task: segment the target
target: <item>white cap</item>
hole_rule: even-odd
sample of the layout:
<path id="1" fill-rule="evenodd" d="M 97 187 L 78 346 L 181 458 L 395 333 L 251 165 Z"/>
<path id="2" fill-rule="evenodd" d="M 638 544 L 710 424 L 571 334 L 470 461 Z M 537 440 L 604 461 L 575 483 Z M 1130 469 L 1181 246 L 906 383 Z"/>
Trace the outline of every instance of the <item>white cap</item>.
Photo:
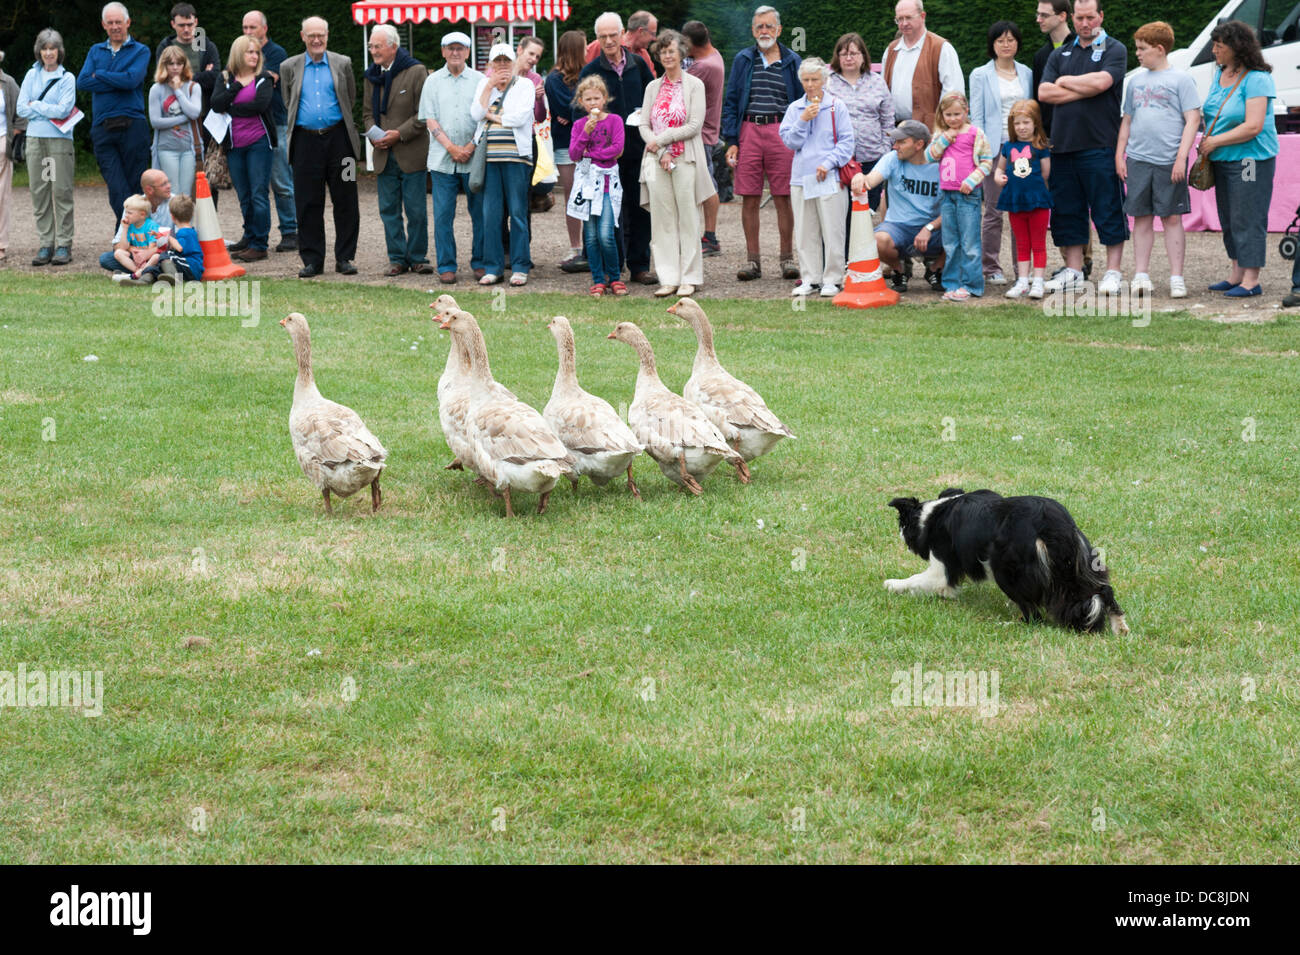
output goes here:
<path id="1" fill-rule="evenodd" d="M 458 31 L 454 31 L 443 36 L 441 40 L 441 46 L 446 47 L 455 44 L 460 44 L 466 47 L 471 47 L 471 39 L 467 34 Z"/>
<path id="2" fill-rule="evenodd" d="M 492 46 L 489 52 L 488 61 L 490 62 L 500 57 L 504 57 L 512 61 L 516 59 L 514 51 L 509 44 L 503 43 L 497 43 Z"/>

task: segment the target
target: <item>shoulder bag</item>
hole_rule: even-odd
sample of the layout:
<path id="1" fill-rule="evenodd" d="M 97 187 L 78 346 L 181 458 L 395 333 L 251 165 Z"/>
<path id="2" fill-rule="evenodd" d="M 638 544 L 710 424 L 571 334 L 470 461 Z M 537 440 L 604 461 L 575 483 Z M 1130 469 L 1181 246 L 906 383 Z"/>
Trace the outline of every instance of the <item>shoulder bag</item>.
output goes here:
<path id="1" fill-rule="evenodd" d="M 1215 182 L 1213 169 L 1209 153 L 1198 151 L 1198 156 L 1190 171 L 1189 178 L 1189 184 L 1194 188 L 1204 191 L 1214 188 Z M 1204 136 L 1210 136 L 1224 105 L 1247 75 L 1244 71 L 1242 75 L 1225 96 Z"/>
<path id="2" fill-rule="evenodd" d="M 487 156 L 488 124 L 484 120 L 482 132 L 477 142 L 469 164 L 469 188 L 471 192 L 476 194 L 482 191 L 485 185 Z M 503 104 L 506 97 L 517 80 L 517 76 L 512 78 L 503 92 L 501 99 Z"/>
<path id="3" fill-rule="evenodd" d="M 9 157 L 13 163 L 20 163 L 26 161 L 26 130 L 14 132 L 11 131 L 8 151 Z M 57 84 L 61 78 L 57 77 L 48 82 L 38 97 L 37 101 L 43 100 L 53 86 Z"/>
<path id="4" fill-rule="evenodd" d="M 862 167 L 856 159 L 851 159 L 839 168 L 839 178 L 843 187 L 851 189 L 851 184 L 854 177 L 862 172 Z M 832 122 L 833 142 L 838 143 L 834 105 L 832 103 L 831 114 Z"/>

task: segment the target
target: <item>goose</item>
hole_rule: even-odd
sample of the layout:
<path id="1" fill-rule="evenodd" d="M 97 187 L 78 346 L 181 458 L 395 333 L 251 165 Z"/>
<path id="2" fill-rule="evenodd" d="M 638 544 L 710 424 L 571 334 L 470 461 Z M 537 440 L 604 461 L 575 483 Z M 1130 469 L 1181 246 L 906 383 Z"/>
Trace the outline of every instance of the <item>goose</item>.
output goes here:
<path id="1" fill-rule="evenodd" d="M 331 492 L 345 498 L 369 485 L 371 489 L 372 512 L 377 511 L 383 503 L 379 477 L 385 466 L 387 451 L 352 409 L 324 398 L 316 387 L 311 362 L 310 330 L 306 318 L 296 311 L 280 321 L 280 325 L 286 329 L 294 346 L 298 368 L 289 423 L 294 450 L 302 471 L 322 493 L 327 513 L 332 514 Z"/>
<path id="2" fill-rule="evenodd" d="M 540 494 L 538 514 L 545 512 L 550 494 L 559 477 L 572 475 L 572 459 L 565 447 L 537 411 L 512 396 L 506 398 L 496 386 L 490 372 L 483 335 L 471 313 L 459 310 L 442 317 L 440 327 L 451 332 L 453 338 L 470 352 L 470 395 L 466 418 L 467 457 L 462 463 L 476 471 L 490 487 L 504 496 L 507 516 L 514 517 L 511 491 Z"/>
<path id="3" fill-rule="evenodd" d="M 462 470 L 468 453 L 465 420 L 470 398 L 470 356 L 468 348 L 453 337 L 444 371 L 439 380 L 437 390 L 440 422 L 445 439 L 453 455 L 453 460 L 443 468 L 449 470 Z M 439 324 L 442 317 L 458 311 L 459 307 L 454 297 L 443 293 L 429 307 L 435 311 L 434 322 Z M 515 399 L 513 393 L 503 385 L 494 381 L 493 388 L 506 398 Z"/>
<path id="4" fill-rule="evenodd" d="M 570 323 L 565 316 L 556 316 L 547 324 L 557 344 L 558 368 L 551 397 L 543 411 L 543 417 L 575 459 L 574 474 L 570 480 L 576 489 L 579 476 L 584 474 L 600 487 L 606 486 L 616 475 L 626 472 L 628 488 L 638 501 L 641 497 L 632 475 L 634 460 L 644 449 L 608 402 L 583 390 L 577 381 L 574 333 Z"/>
<path id="5" fill-rule="evenodd" d="M 633 401 L 629 409 L 629 420 L 634 434 L 668 479 L 698 496 L 703 491 L 698 479 L 710 474 L 724 459 L 737 466 L 743 482 L 749 481 L 739 454 L 727 445 L 722 435 L 699 406 L 671 392 L 657 376 L 653 348 L 641 329 L 633 323 L 621 322 L 608 337 L 629 344 L 637 353 L 640 361 Z"/>
<path id="6" fill-rule="evenodd" d="M 691 376 L 683 388 L 683 396 L 699 405 L 732 446 L 746 462 L 768 453 L 782 438 L 795 436 L 768 407 L 761 396 L 750 386 L 731 375 L 720 365 L 715 352 L 711 325 L 702 307 L 692 298 L 684 297 L 668 308 L 668 312 L 688 322 L 696 333 L 698 345 Z"/>

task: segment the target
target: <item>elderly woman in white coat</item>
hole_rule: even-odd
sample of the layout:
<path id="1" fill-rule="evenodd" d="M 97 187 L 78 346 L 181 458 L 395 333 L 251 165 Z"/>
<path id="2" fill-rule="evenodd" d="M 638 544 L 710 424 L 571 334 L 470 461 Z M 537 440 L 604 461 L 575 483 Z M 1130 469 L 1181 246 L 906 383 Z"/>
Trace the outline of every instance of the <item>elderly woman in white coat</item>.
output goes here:
<path id="1" fill-rule="evenodd" d="M 1008 135 L 1008 118 L 1012 105 L 1019 100 L 1033 99 L 1032 69 L 1016 61 L 1021 43 L 1021 33 L 1015 22 L 1003 20 L 991 25 L 987 38 L 989 62 L 973 70 L 970 76 L 970 122 L 984 132 L 995 155 Z M 983 256 L 982 266 L 986 283 L 998 285 L 1007 283 L 999 262 L 1002 233 L 1003 215 L 996 207 L 1002 187 L 988 177 L 983 184 L 984 209 L 981 232 Z M 1012 239 L 1012 262 L 1016 261 Z"/>
<path id="2" fill-rule="evenodd" d="M 798 298 L 819 290 L 822 297 L 832 297 L 839 292 L 844 279 L 846 264 L 845 246 L 846 208 L 850 202 L 848 190 L 841 183 L 839 170 L 854 158 L 856 145 L 854 128 L 847 102 L 824 91 L 829 68 L 820 58 L 810 57 L 802 61 L 797 74 L 806 94 L 789 104 L 778 131 L 784 144 L 794 152 L 790 179 L 791 199 L 795 220 L 795 233 L 801 280 L 791 293 Z"/>
<path id="3" fill-rule="evenodd" d="M 702 133 L 707 108 L 703 82 L 681 68 L 688 49 L 684 36 L 668 29 L 660 34 L 654 47 L 664 69 L 663 76 L 648 84 L 641 109 L 639 131 L 646 144 L 641 167 L 640 206 L 648 208 L 651 218 L 651 247 L 660 286 L 654 294 L 659 297 L 692 295 L 703 283 L 700 205 L 716 191 L 709 173 Z"/>

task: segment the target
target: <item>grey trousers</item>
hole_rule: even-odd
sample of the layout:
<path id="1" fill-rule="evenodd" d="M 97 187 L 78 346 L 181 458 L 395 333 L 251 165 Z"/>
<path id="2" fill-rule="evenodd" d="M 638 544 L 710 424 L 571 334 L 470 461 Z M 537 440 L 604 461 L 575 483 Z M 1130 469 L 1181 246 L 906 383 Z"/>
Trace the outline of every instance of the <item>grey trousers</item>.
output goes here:
<path id="1" fill-rule="evenodd" d="M 1229 258 L 1245 269 L 1256 269 L 1264 267 L 1267 242 L 1267 218 L 1272 195 L 1276 161 L 1276 157 L 1265 160 L 1212 161 L 1215 177 L 1215 199 L 1223 235 L 1224 246 Z"/>
<path id="2" fill-rule="evenodd" d="M 28 136 L 27 141 L 27 157 L 31 194 L 39 248 L 72 247 L 74 235 L 74 212 L 75 164 L 74 145 L 70 139 L 52 138 L 35 138 Z"/>

